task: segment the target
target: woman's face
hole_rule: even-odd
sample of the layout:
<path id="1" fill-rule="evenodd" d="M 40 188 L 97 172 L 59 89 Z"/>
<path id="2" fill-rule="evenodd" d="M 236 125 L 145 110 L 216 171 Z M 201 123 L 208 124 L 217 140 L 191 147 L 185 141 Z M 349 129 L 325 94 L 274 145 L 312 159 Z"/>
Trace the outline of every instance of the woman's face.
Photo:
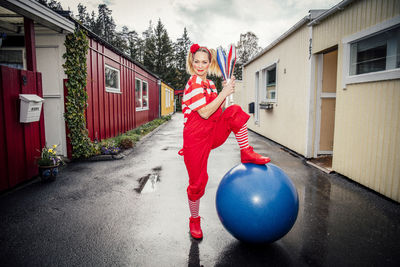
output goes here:
<path id="1" fill-rule="evenodd" d="M 207 72 L 210 65 L 209 57 L 207 52 L 199 51 L 194 54 L 193 65 L 194 70 L 196 75 L 204 79 L 206 78 Z"/>

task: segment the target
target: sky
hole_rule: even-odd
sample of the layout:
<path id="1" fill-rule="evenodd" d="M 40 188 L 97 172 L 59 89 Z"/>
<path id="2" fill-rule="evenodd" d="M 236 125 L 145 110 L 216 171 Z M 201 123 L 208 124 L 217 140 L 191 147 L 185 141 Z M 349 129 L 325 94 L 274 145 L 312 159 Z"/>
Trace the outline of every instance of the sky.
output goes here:
<path id="1" fill-rule="evenodd" d="M 93 9 L 97 15 L 97 5 L 104 3 L 112 10 L 112 15 L 119 31 L 124 26 L 128 26 L 129 30 L 134 30 L 140 34 L 148 28 L 150 19 L 154 26 L 160 18 L 173 42 L 182 35 L 185 26 L 187 28 L 191 41 L 210 48 L 215 48 L 219 46 L 228 47 L 229 44 L 239 42 L 240 34 L 250 31 L 256 34 L 259 39 L 259 44 L 263 49 L 308 14 L 310 9 L 329 9 L 341 1 L 339 0 L 204 0 L 200 1 L 194 0 L 88 0 L 83 2 L 90 14 Z M 59 0 L 64 9 L 69 9 L 77 14 L 77 6 L 82 0 Z"/>

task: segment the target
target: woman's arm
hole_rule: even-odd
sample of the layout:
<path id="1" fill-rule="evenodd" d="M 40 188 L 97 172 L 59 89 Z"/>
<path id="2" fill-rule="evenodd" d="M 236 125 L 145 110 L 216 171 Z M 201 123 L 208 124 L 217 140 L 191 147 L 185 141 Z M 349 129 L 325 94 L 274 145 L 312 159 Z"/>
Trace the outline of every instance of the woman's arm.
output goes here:
<path id="1" fill-rule="evenodd" d="M 234 92 L 235 80 L 233 76 L 231 80 L 231 81 L 223 87 L 223 88 L 219 95 L 213 101 L 197 111 L 202 118 L 207 119 L 219 108 L 226 98 L 228 96 Z"/>

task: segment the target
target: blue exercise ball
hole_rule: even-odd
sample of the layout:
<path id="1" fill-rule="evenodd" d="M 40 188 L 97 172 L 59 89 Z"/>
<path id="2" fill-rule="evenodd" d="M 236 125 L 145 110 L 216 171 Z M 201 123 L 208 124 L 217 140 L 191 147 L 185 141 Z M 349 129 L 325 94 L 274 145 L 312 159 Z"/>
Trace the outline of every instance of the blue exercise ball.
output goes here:
<path id="1" fill-rule="evenodd" d="M 299 208 L 297 191 L 294 185 L 290 179 L 280 168 L 273 164 L 269 163 L 265 165 L 258 165 L 250 163 L 246 163 L 237 165 L 225 174 L 221 181 L 217 190 L 216 199 L 216 206 L 218 215 L 225 229 L 229 232 L 237 239 L 245 242 L 254 243 L 268 243 L 273 242 L 281 238 L 290 231 L 296 220 Z"/>

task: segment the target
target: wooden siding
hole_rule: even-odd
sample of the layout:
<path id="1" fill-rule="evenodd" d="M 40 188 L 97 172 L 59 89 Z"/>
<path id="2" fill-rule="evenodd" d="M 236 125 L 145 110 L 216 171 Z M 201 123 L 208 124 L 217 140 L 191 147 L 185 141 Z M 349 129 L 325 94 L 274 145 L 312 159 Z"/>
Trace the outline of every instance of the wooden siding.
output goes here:
<path id="1" fill-rule="evenodd" d="M 174 112 L 174 90 L 169 86 L 162 82 L 161 85 L 161 115 L 163 116 L 171 114 Z M 169 95 L 166 94 L 166 91 L 169 91 Z M 168 100 L 169 105 L 167 108 L 167 102 Z M 165 99 L 168 97 L 169 97 L 169 99 Z"/>
<path id="2" fill-rule="evenodd" d="M 334 170 L 372 189 L 393 199 L 400 202 L 400 121 L 400 80 L 394 80 L 392 81 L 367 83 L 363 84 L 349 85 L 347 90 L 340 92 L 340 97 L 337 98 L 333 167 Z"/>
<path id="3" fill-rule="evenodd" d="M 144 70 L 129 60 L 115 53 L 103 45 L 90 38 L 90 48 L 87 57 L 88 74 L 87 79 L 88 106 L 86 112 L 87 126 L 90 138 L 100 140 L 116 136 L 129 130 L 137 127 L 158 117 L 159 111 L 159 91 L 157 83 L 157 78 Z M 139 78 L 148 82 L 149 94 L 149 110 L 136 111 L 135 102 L 135 78 Z M 105 64 L 117 69 L 120 71 L 120 93 L 116 93 L 106 92 L 105 87 L 104 68 Z"/>
<path id="4" fill-rule="evenodd" d="M 394 80 L 352 84 L 348 84 L 346 89 L 342 88 L 343 45 L 341 40 L 348 36 L 366 29 L 387 20 L 400 15 L 400 1 L 394 0 L 360 0 L 353 3 L 322 21 L 313 27 L 313 53 L 318 53 L 337 45 L 338 50 L 337 90 L 333 158 L 333 170 L 388 197 L 400 202 L 400 158 L 398 154 L 400 150 L 400 80 Z"/>
<path id="5" fill-rule="evenodd" d="M 346 36 L 350 35 L 389 19 L 400 15 L 400 0 L 359 0 L 352 3 L 340 11 L 332 15 L 313 27 L 313 43 L 312 50 L 314 54 L 336 45 L 341 45 L 341 39 Z"/>
<path id="6" fill-rule="evenodd" d="M 36 72 L 21 70 L 0 66 L 0 164 L 0 191 L 13 187 L 38 175 L 38 168 L 36 164 L 36 160 L 40 155 L 40 150 L 45 144 L 45 134 L 44 127 L 43 106 L 39 122 L 23 123 L 19 123 L 20 115 L 20 105 L 19 94 L 36 94 L 42 97 L 42 93 L 41 74 Z M 26 78 L 26 84 L 21 82 L 24 75 Z"/>
<path id="7" fill-rule="evenodd" d="M 304 25 L 280 42 L 280 43 L 265 54 L 248 65 L 246 65 L 243 71 L 243 83 L 240 94 L 240 100 L 236 95 L 234 98 L 243 109 L 248 112 L 248 104 L 255 101 L 255 89 L 256 85 L 255 78 L 255 73 L 259 70 L 259 90 L 262 91 L 262 70 L 277 61 L 276 79 L 277 89 L 277 102 L 273 104 L 273 108 L 268 110 L 264 109 L 260 109 L 255 105 L 255 109 L 259 109 L 259 124 L 255 124 L 255 116 L 253 113 L 248 122 L 248 127 L 252 130 L 289 148 L 303 155 L 306 153 L 306 140 L 307 118 L 308 114 L 307 109 L 308 93 L 310 80 L 309 37 L 309 27 Z M 260 93 L 260 103 L 262 98 Z"/>

